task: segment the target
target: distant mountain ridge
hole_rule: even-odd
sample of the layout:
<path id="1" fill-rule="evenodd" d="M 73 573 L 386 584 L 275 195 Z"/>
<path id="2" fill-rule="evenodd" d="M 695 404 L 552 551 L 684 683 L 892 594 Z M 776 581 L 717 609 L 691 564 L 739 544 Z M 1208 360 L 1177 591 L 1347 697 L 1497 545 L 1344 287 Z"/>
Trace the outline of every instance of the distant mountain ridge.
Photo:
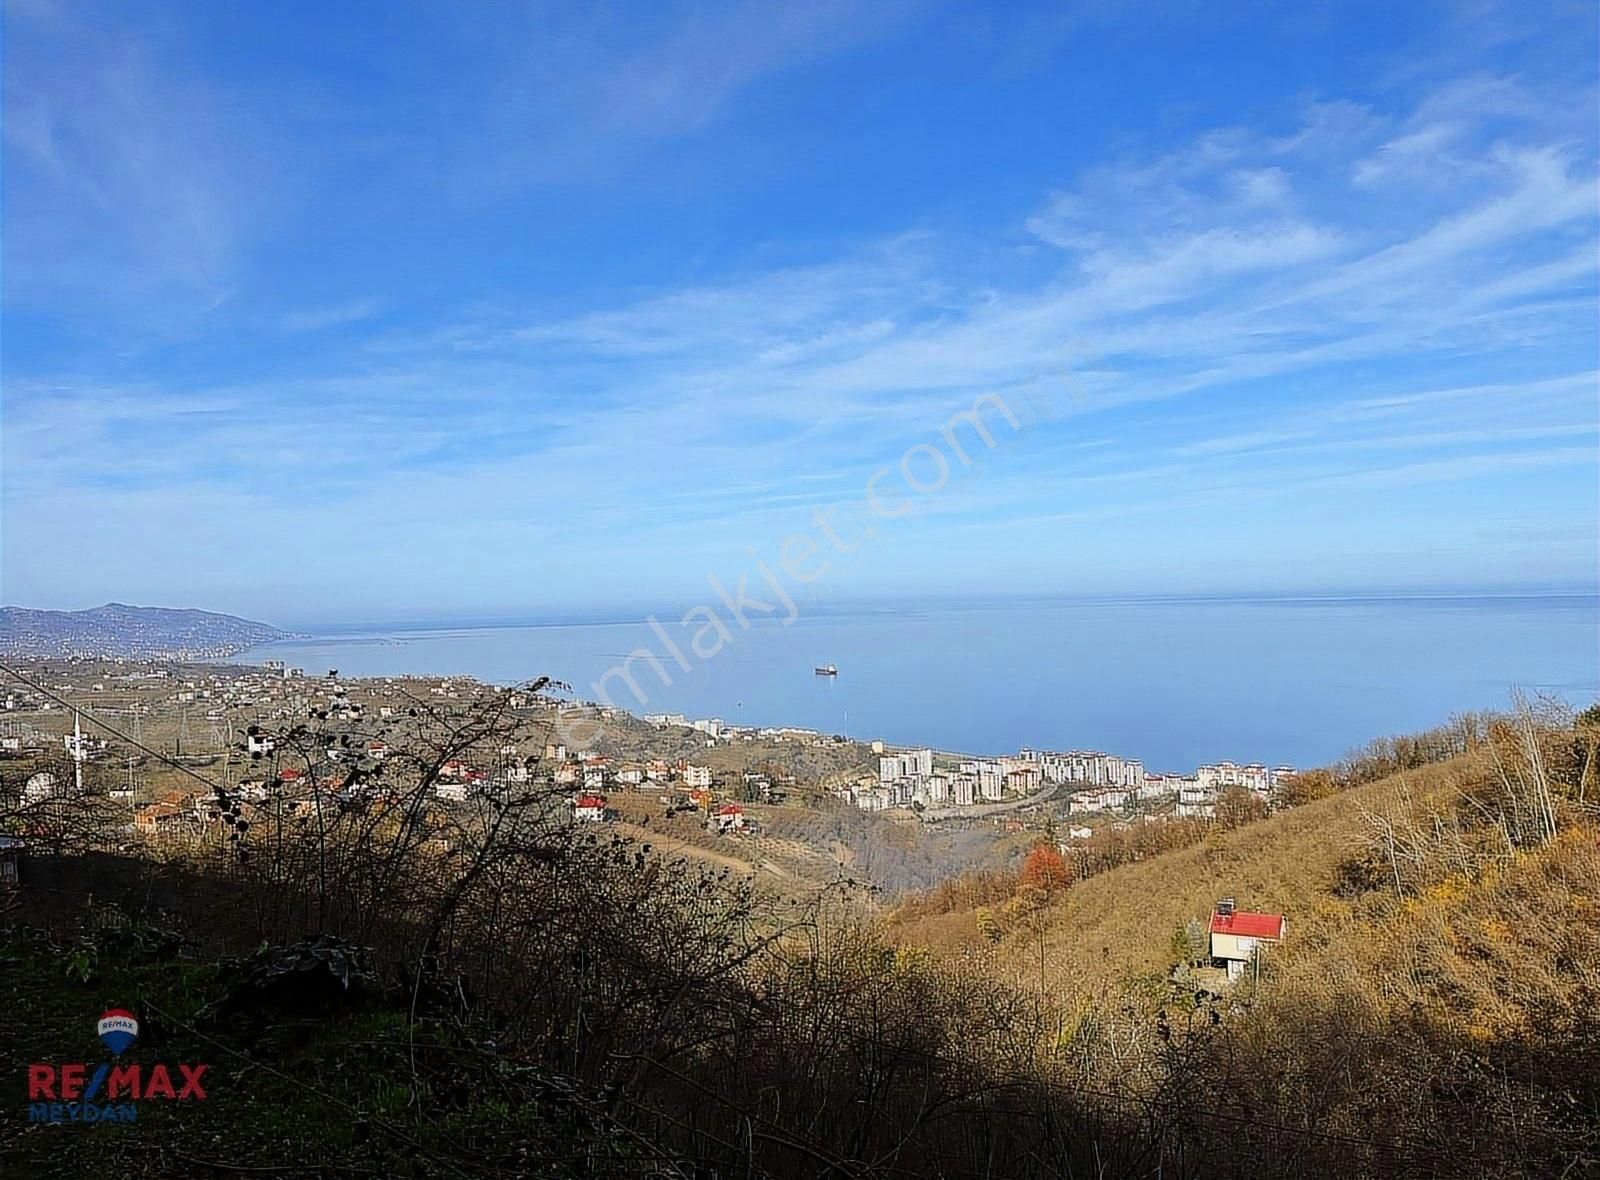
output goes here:
<path id="1" fill-rule="evenodd" d="M 110 602 L 99 607 L 76 611 L 45 610 L 17 607 L 0 607 L 0 651 L 17 657 L 84 656 L 102 658 L 199 659 L 230 656 L 258 644 L 293 637 L 291 633 L 265 623 L 202 610 L 135 606 Z"/>

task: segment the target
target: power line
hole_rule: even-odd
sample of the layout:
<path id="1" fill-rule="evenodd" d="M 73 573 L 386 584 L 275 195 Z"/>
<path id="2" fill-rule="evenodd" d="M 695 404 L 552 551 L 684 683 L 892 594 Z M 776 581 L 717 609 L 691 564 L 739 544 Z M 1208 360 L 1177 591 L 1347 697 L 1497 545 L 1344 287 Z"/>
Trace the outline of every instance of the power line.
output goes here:
<path id="1" fill-rule="evenodd" d="M 226 789 L 198 772 L 163 753 L 145 745 L 139 740 L 100 719 L 91 711 L 89 715 L 90 722 L 120 740 L 208 787 L 220 800 L 226 798 Z M 82 714 L 83 706 L 66 699 L 8 664 L 0 663 L 1 670 L 53 702 Z"/>

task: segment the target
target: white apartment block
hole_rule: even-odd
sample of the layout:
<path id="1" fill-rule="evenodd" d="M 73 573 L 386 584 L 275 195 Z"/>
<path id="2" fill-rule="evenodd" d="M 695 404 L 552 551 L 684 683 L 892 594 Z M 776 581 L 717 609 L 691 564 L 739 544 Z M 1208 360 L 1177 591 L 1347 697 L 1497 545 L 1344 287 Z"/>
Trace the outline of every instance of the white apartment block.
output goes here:
<path id="1" fill-rule="evenodd" d="M 879 779 L 881 783 L 888 783 L 903 779 L 922 779 L 932 774 L 932 749 L 923 749 L 882 755 L 879 760 Z"/>
<path id="2" fill-rule="evenodd" d="M 1179 818 L 1209 818 L 1215 813 L 1216 789 L 1197 780 L 1188 783 L 1180 788 L 1175 813 Z"/>
<path id="3" fill-rule="evenodd" d="M 881 786 L 873 788 L 858 788 L 853 791 L 855 805 L 866 812 L 885 810 L 893 806 L 893 795 L 890 789 Z"/>
<path id="4" fill-rule="evenodd" d="M 1080 813 L 1102 811 L 1120 810 L 1126 807 L 1136 792 L 1123 787 L 1100 787 L 1076 792 L 1068 798 L 1068 813 Z"/>
<path id="5" fill-rule="evenodd" d="M 1038 752 L 1023 751 L 1040 769 L 1047 783 L 1081 783 L 1091 786 L 1136 787 L 1142 785 L 1145 771 L 1142 761 L 1094 751 Z"/>
<path id="6" fill-rule="evenodd" d="M 1228 786 L 1241 786 L 1263 796 L 1270 792 L 1272 784 L 1272 774 L 1264 765 L 1257 763 L 1241 765 L 1225 760 L 1216 764 L 1198 767 L 1195 776 L 1199 783 L 1216 791 Z"/>

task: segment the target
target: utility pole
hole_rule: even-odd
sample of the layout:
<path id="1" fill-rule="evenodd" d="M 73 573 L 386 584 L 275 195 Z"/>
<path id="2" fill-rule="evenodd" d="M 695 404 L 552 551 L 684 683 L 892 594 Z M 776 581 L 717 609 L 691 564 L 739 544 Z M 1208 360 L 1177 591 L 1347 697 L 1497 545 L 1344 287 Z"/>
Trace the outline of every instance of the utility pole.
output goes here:
<path id="1" fill-rule="evenodd" d="M 81 714 L 75 708 L 74 715 L 73 761 L 74 765 L 74 797 L 81 797 L 83 793 L 83 778 L 82 767 L 85 754 L 81 729 Z"/>

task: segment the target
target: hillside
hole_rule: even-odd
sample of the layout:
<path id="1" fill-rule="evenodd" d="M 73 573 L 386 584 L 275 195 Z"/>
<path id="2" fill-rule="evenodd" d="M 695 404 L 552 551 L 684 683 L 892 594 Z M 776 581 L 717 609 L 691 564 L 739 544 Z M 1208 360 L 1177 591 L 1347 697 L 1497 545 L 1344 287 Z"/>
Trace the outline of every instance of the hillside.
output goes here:
<path id="1" fill-rule="evenodd" d="M 290 637 L 289 633 L 268 624 L 227 615 L 199 610 L 133 606 L 110 602 L 103 606 L 77 611 L 40 610 L 18 607 L 0 607 L 0 650 L 9 656 L 43 658 L 61 656 L 182 660 L 227 657 L 254 646 Z"/>
<path id="2" fill-rule="evenodd" d="M 1217 830 L 1199 844 L 1077 881 L 1045 898 L 1027 893 L 932 915 L 909 910 L 889 927 L 904 952 L 983 962 L 995 977 L 1044 998 L 1058 1013 L 1057 1052 L 1074 1085 L 1133 1088 L 1200 1106 L 1205 1120 L 1234 1109 L 1330 1142 L 1383 1147 L 1363 1165 L 1382 1172 L 1385 1151 L 1452 1175 L 1451 1153 L 1473 1156 L 1484 1175 L 1588 1174 L 1600 1149 L 1600 822 L 1594 789 L 1596 733 L 1544 736 L 1537 759 L 1498 746 L 1351 789 L 1228 832 Z M 1185 950 L 1184 924 L 1204 921 L 1223 896 L 1288 918 L 1287 940 L 1261 957 L 1259 982 L 1248 975 L 1232 986 Z M 1530 836 L 1518 794 L 1547 772 L 1553 790 L 1549 830 Z"/>
<path id="3" fill-rule="evenodd" d="M 1292 928 L 1291 950 L 1304 942 L 1336 898 L 1340 867 L 1368 832 L 1362 811 L 1378 808 L 1404 785 L 1417 801 L 1442 799 L 1483 778 L 1484 768 L 1477 759 L 1463 756 L 1290 809 L 1232 831 L 1214 830 L 1203 843 L 1108 871 L 1076 883 L 1042 912 L 1010 925 L 1000 943 L 1002 958 L 1015 957 L 1037 966 L 1040 924 L 1044 925 L 1044 957 L 1064 975 L 1089 986 L 1169 967 L 1174 932 L 1188 919 L 1205 919 L 1219 897 L 1234 896 L 1241 908 L 1271 910 L 1289 915 Z M 909 944 L 975 947 L 985 941 L 976 907 L 899 922 L 897 935 Z M 1006 927 L 1004 907 L 987 907 Z"/>
<path id="4" fill-rule="evenodd" d="M 304 1117 L 343 1171 L 390 1174 L 393 1146 L 345 1138 L 398 1128 L 458 1168 L 512 1166 L 528 1146 L 558 1174 L 611 1174 L 631 1130 L 657 1156 L 693 1160 L 699 1174 L 801 1177 L 1060 1176 L 1522 1178 L 1589 1175 L 1600 1161 L 1600 709 L 1516 711 L 1474 724 L 1453 757 L 1426 740 L 1386 743 L 1408 769 L 1386 775 L 1387 758 L 1352 758 L 1270 818 L 1131 825 L 1122 833 L 1193 839 L 1096 871 L 972 873 L 971 886 L 911 898 L 890 913 L 847 883 L 805 886 L 797 832 L 763 824 L 750 840 L 626 816 L 609 831 L 571 822 L 540 807 L 540 796 L 445 814 L 428 808 L 435 775 L 447 755 L 498 747 L 523 723 L 490 695 L 387 757 L 383 806 L 320 808 L 320 819 L 289 801 L 246 813 L 231 804 L 212 837 L 186 851 L 141 843 L 94 851 L 82 809 L 25 807 L 16 814 L 25 849 L 13 918 L 49 936 L 0 970 L 12 992 L 0 1034 L 36 1053 L 119 1004 L 157 1017 L 152 1033 L 203 1038 L 242 1068 L 219 1091 L 241 1106 L 192 1112 L 183 1135 L 155 1142 L 221 1173 L 242 1168 L 219 1149 L 236 1111 L 254 1129 L 298 1097 L 280 1094 L 270 1069 L 315 1081 L 338 1099 Z M 295 1017 L 284 1038 L 259 1036 L 275 1008 L 216 958 L 241 952 L 273 968 L 361 959 L 383 1014 L 376 1026 L 322 1010 Z M 1186 929 L 1222 896 L 1288 915 L 1288 938 L 1230 984 Z M 565 1170 L 537 1094 L 552 1087 L 604 1097 L 590 1164 Z M 131 956 L 120 932 L 157 923 L 160 934 L 146 980 L 114 980 Z M 147 1166 L 132 1146 L 117 1158 L 73 1157 L 73 1174 L 103 1164 Z M 271 1168 L 308 1159 L 250 1132 Z M 372 1046 L 375 1058 L 329 1070 L 346 1046 Z M 45 1160 L 51 1139 L 19 1130 L 16 1145 Z M 240 1019 L 220 1019 L 199 1001 L 224 998 Z M 441 1117 L 464 1135 L 437 1139 L 423 1130 Z M 478 1077 L 508 1085 L 479 1102 Z M 484 1156 L 463 1137 L 484 1121 Z"/>

